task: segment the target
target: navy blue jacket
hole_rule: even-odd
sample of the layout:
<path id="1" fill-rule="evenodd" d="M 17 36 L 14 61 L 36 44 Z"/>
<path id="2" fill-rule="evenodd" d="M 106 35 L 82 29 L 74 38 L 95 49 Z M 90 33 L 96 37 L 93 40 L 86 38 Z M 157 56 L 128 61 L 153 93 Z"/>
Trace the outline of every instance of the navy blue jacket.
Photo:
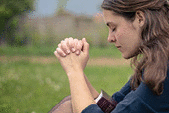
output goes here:
<path id="1" fill-rule="evenodd" d="M 135 91 L 131 90 L 130 83 L 130 81 L 127 82 L 123 88 L 119 91 L 113 94 L 112 97 L 118 104 L 117 105 L 113 111 L 110 113 L 169 113 L 169 70 L 168 68 L 167 77 L 164 82 L 164 90 L 162 95 L 158 96 L 154 94 L 153 93 L 148 87 L 147 85 L 142 82 L 139 86 Z M 81 112 L 83 113 L 103 113 L 103 112 L 98 105 L 94 104 L 90 105 Z"/>

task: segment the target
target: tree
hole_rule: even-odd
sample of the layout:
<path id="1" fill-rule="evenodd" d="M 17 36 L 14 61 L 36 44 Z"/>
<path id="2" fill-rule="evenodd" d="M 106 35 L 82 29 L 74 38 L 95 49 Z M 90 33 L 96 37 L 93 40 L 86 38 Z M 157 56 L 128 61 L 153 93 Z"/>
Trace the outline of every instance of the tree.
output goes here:
<path id="1" fill-rule="evenodd" d="M 1 42 L 3 37 L 3 33 L 5 29 L 5 27 L 7 24 L 8 22 L 9 26 L 7 29 L 9 28 L 10 30 L 10 32 L 13 28 L 14 30 L 17 25 L 17 18 L 15 18 L 19 15 L 23 15 L 21 14 L 25 13 L 29 11 L 32 11 L 34 9 L 33 5 L 34 7 L 33 3 L 34 5 L 34 0 L 1 0 L 0 3 L 0 44 Z M 8 39 L 12 37 L 7 37 Z M 8 34 L 13 33 L 11 32 Z"/>

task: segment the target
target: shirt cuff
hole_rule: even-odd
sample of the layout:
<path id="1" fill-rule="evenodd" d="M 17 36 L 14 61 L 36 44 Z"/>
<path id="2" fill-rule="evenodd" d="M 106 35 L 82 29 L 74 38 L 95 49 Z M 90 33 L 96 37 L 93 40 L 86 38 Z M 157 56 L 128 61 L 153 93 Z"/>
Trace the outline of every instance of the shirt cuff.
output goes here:
<path id="1" fill-rule="evenodd" d="M 98 102 L 103 96 L 102 90 L 100 94 L 95 100 L 95 102 L 98 103 Z"/>

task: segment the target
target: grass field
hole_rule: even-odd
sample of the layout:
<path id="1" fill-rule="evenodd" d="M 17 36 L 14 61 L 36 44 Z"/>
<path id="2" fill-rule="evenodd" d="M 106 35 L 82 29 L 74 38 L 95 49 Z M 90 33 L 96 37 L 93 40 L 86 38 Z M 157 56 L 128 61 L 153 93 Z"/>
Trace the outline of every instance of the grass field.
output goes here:
<path id="1" fill-rule="evenodd" d="M 3 62 L 1 58 L 0 63 L 0 112 L 5 113 L 46 113 L 56 104 L 60 101 L 66 96 L 70 95 L 69 85 L 67 77 L 65 73 L 60 65 L 57 61 L 52 63 L 32 62 L 25 60 L 12 61 L 8 61 Z M 112 94 L 120 89 L 127 81 L 129 77 L 132 73 L 131 67 L 125 65 L 111 66 L 97 66 L 97 64 L 94 66 L 86 66 L 85 73 L 90 81 L 99 93 L 101 89 L 105 90 L 108 94 L 112 95 Z M 26 52 L 20 52 L 24 48 L 10 48 L 6 49 L 0 49 L 5 53 L 0 55 L 10 56 L 14 56 L 19 55 L 20 57 L 25 56 L 44 56 L 44 52 L 42 51 L 43 54 L 36 53 L 37 49 L 31 50 L 29 54 Z M 108 48 L 106 51 L 95 49 L 92 54 L 92 58 L 99 57 L 106 57 L 105 55 L 112 54 Z M 101 55 L 100 51 L 104 51 Z M 118 54 L 115 58 L 120 56 Z M 15 52 L 12 53 L 13 49 Z M 48 51 L 47 49 L 43 51 Z M 18 54 L 16 51 L 19 51 Z M 115 54 L 117 53 L 112 53 Z"/>
<path id="2" fill-rule="evenodd" d="M 42 46 L 36 47 L 13 47 L 5 46 L 1 46 L 0 49 L 0 56 L 4 56 L 2 55 L 9 56 L 54 56 L 53 53 L 55 50 L 57 46 L 55 47 L 40 47 Z M 106 57 L 121 58 L 121 53 L 113 46 L 109 46 L 111 47 L 104 48 L 100 48 L 90 47 L 89 54 L 90 52 L 90 57 Z"/>

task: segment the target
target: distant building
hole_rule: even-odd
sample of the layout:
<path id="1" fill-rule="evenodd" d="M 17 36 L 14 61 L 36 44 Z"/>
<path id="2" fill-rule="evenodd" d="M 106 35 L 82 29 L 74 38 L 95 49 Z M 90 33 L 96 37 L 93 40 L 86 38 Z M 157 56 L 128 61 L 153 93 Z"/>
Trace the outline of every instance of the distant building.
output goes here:
<path id="1" fill-rule="evenodd" d="M 37 34 L 42 40 L 42 42 L 48 40 L 49 38 L 52 39 L 53 37 L 54 41 L 58 41 L 63 40 L 63 39 L 69 37 L 78 38 L 82 39 L 80 38 L 86 37 L 93 45 L 97 45 L 98 43 L 102 43 L 102 41 L 99 41 L 101 37 L 100 33 L 100 31 L 101 33 L 103 28 L 99 25 L 103 25 L 103 15 L 100 13 L 97 14 L 93 17 L 89 17 L 85 15 L 76 15 L 69 12 L 61 9 L 52 17 L 38 18 L 27 18 L 25 25 L 29 26 L 26 32 L 32 36 L 33 37 L 37 37 Z"/>

